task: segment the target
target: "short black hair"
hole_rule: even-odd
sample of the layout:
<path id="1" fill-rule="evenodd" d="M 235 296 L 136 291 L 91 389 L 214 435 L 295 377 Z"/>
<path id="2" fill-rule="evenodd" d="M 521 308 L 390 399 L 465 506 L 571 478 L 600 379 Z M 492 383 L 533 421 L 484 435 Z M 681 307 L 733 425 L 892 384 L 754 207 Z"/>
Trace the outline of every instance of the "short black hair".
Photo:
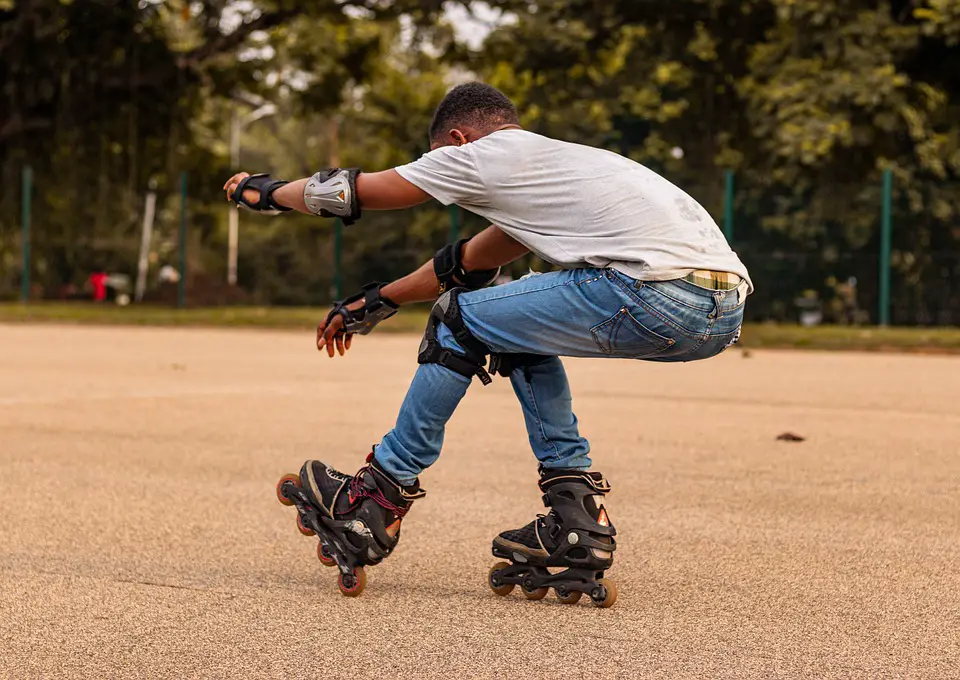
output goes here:
<path id="1" fill-rule="evenodd" d="M 437 107 L 429 132 L 430 141 L 438 141 L 448 130 L 460 125 L 467 125 L 482 130 L 509 124 L 518 124 L 519 120 L 516 108 L 509 98 L 493 86 L 480 82 L 469 82 L 455 87 L 448 93 Z"/>

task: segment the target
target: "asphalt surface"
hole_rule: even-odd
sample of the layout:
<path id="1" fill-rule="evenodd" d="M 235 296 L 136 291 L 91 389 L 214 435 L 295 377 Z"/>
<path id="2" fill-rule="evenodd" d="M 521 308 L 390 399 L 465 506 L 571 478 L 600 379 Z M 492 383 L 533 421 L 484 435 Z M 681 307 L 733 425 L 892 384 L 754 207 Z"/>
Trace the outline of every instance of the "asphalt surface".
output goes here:
<path id="1" fill-rule="evenodd" d="M 711 361 L 682 365 L 572 360 L 567 363 L 583 433 L 592 440 L 595 463 L 615 487 L 606 504 L 619 532 L 615 565 L 607 575 L 619 583 L 620 601 L 610 610 L 512 596 L 497 598 L 486 587 L 490 540 L 498 531 L 519 526 L 543 510 L 518 406 L 507 381 L 473 387 L 449 426 L 444 456 L 421 480 L 429 495 L 411 510 L 397 553 L 370 572 L 367 590 L 359 599 L 345 599 L 315 556 L 315 541 L 297 533 L 293 509 L 280 506 L 273 493 L 277 479 L 313 456 L 352 472 L 392 422 L 415 367 L 417 337 L 362 337 L 345 360 L 317 356 L 310 334 L 276 332 L 0 326 L 0 677 L 567 678 L 960 678 L 960 358 L 918 356 L 732 351 Z M 803 442 L 776 441 L 786 431 L 805 437 Z"/>

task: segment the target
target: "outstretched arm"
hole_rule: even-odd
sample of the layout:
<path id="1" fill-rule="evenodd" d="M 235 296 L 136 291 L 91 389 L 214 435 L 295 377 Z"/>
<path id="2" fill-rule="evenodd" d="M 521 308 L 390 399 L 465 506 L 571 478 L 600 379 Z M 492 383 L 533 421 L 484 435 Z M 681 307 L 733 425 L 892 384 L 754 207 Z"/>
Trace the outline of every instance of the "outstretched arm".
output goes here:
<path id="1" fill-rule="evenodd" d="M 529 252 L 527 248 L 495 226 L 490 226 L 466 243 L 463 248 L 462 259 L 464 268 L 471 271 L 497 268 L 514 261 Z M 439 283 L 434 271 L 432 259 L 412 273 L 383 287 L 380 294 L 399 306 L 406 304 L 436 300 L 439 294 Z M 327 326 L 326 319 L 317 326 L 317 349 L 322 350 L 325 346 L 329 357 L 333 357 L 336 350 L 341 356 L 350 347 L 352 336 L 342 334 L 342 319 L 336 315 Z M 357 309 L 363 305 L 361 300 L 350 307 Z"/>
<path id="2" fill-rule="evenodd" d="M 418 205 L 425 202 L 432 197 L 399 175 L 394 169 L 379 172 L 359 174 L 356 179 L 357 196 L 362 209 L 377 210 L 401 209 Z M 304 178 L 289 183 L 276 189 L 272 194 L 273 200 L 281 206 L 307 214 L 313 214 L 307 207 L 303 199 L 304 188 L 310 178 Z M 227 200 L 231 200 L 237 185 L 250 174 L 242 172 L 231 177 L 224 186 L 227 196 Z M 253 189 L 246 189 L 242 195 L 253 204 L 259 200 L 259 193 Z"/>

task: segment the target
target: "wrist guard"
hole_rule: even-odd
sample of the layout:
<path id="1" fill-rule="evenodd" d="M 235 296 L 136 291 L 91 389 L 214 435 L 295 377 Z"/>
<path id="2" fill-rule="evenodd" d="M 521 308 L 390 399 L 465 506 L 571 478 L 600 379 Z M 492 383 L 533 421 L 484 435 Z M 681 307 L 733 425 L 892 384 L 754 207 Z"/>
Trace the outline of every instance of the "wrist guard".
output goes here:
<path id="1" fill-rule="evenodd" d="M 499 268 L 494 269 L 466 271 L 462 265 L 462 247 L 471 239 L 463 239 L 455 243 L 446 245 L 436 252 L 433 262 L 435 274 L 439 283 L 439 293 L 442 294 L 451 288 L 458 287 L 474 290 L 487 286 L 494 281 L 500 272 Z"/>
<path id="2" fill-rule="evenodd" d="M 274 179 L 264 172 L 246 177 L 238 184 L 234 192 L 232 200 L 240 207 L 241 206 L 253 211 L 270 214 L 290 211 L 291 209 L 278 204 L 273 200 L 272 195 L 275 190 L 287 184 L 287 181 Z M 259 192 L 259 198 L 257 202 L 251 202 L 243 196 L 245 189 L 252 189 Z"/>
<path id="3" fill-rule="evenodd" d="M 356 168 L 341 169 L 333 168 L 319 171 L 309 179 L 303 190 L 303 199 L 308 211 L 322 217 L 340 217 L 345 225 L 349 226 L 360 218 L 361 212 L 356 190 L 356 177 L 360 174 L 360 170 Z"/>
<path id="4" fill-rule="evenodd" d="M 325 325 L 328 325 L 333 318 L 338 315 L 342 317 L 344 326 L 343 333 L 365 335 L 370 333 L 377 324 L 395 314 L 399 307 L 391 300 L 381 295 L 381 290 L 385 284 L 374 282 L 363 286 L 361 292 L 343 300 L 335 302 L 333 308 L 326 317 Z M 365 303 L 361 308 L 354 310 L 347 309 L 347 306 L 362 299 Z"/>

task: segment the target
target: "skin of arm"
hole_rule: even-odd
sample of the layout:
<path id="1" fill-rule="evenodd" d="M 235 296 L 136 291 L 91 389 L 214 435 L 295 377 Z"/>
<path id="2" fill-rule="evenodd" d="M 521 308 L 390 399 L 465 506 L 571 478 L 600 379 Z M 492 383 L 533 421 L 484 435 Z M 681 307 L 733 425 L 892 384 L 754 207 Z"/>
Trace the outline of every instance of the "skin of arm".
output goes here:
<path id="1" fill-rule="evenodd" d="M 479 270 L 494 269 L 514 261 L 528 252 L 527 248 L 496 227 L 491 225 L 466 243 L 461 253 L 464 269 L 469 270 Z M 412 273 L 385 286 L 381 294 L 400 305 L 434 300 L 438 297 L 439 283 L 434 272 L 432 259 Z"/>
<path id="2" fill-rule="evenodd" d="M 495 226 L 491 225 L 467 242 L 463 248 L 462 255 L 463 267 L 468 270 L 494 269 L 514 261 L 529 252 L 527 248 Z M 432 258 L 412 273 L 385 286 L 381 291 L 382 295 L 400 306 L 416 302 L 432 301 L 438 297 L 439 283 L 434 271 Z M 317 330 L 317 349 L 322 350 L 325 346 L 329 357 L 333 357 L 335 351 L 342 355 L 350 346 L 353 336 L 338 334 L 342 321 L 338 315 L 328 327 L 324 321 L 319 324 Z M 361 300 L 349 308 L 356 309 L 363 305 Z"/>

